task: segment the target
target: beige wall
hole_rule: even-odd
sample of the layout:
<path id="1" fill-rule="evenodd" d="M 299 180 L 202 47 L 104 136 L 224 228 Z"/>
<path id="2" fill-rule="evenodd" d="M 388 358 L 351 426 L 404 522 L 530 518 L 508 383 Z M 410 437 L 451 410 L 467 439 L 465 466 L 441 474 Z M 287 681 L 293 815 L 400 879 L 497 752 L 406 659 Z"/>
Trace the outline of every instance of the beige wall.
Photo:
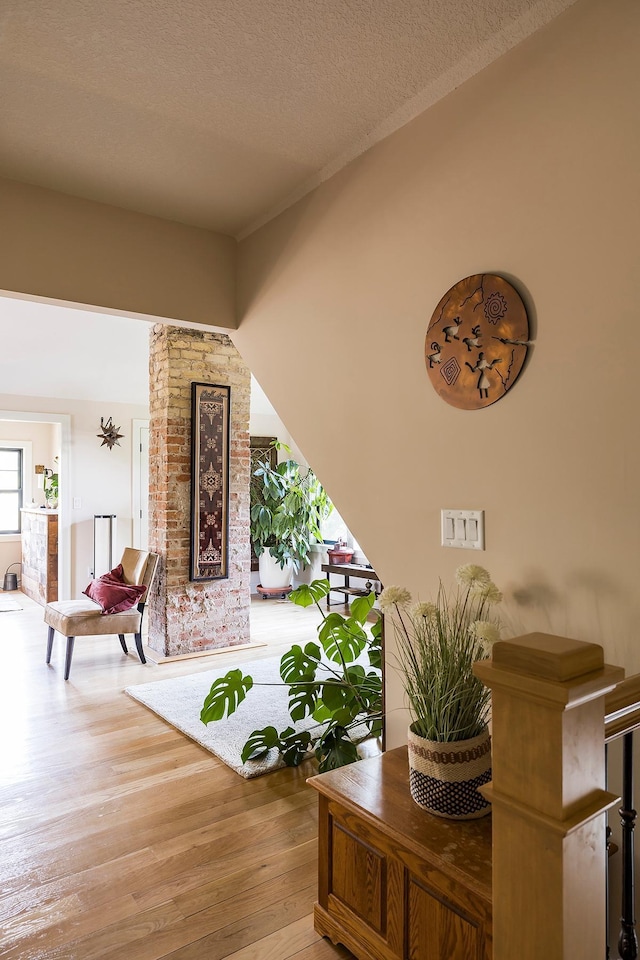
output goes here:
<path id="1" fill-rule="evenodd" d="M 640 128 L 637 121 L 640 98 L 640 6 L 633 0 L 580 0 L 569 11 L 241 244 L 239 264 L 240 324 L 234 340 L 385 583 L 404 583 L 424 599 L 463 562 L 483 562 L 507 595 L 508 632 L 519 633 L 540 629 L 602 643 L 610 660 L 640 671 L 638 580 L 640 568 L 637 318 Z M 425 333 L 432 311 L 445 291 L 460 278 L 484 271 L 501 273 L 521 290 L 530 311 L 535 345 L 521 379 L 503 401 L 478 412 L 459 411 L 440 400 L 427 379 L 423 355 Z M 485 509 L 486 552 L 479 554 L 439 546 L 440 509 L 445 507 Z M 392 676 L 389 693 L 391 745 L 405 740 L 401 692 Z"/>
<path id="2" fill-rule="evenodd" d="M 0 290 L 14 292 L 187 322 L 227 328 L 234 326 L 235 270 L 236 242 L 231 238 L 193 227 L 73 197 L 26 184 L 0 179 L 0 205 L 2 225 L 0 232 Z"/>

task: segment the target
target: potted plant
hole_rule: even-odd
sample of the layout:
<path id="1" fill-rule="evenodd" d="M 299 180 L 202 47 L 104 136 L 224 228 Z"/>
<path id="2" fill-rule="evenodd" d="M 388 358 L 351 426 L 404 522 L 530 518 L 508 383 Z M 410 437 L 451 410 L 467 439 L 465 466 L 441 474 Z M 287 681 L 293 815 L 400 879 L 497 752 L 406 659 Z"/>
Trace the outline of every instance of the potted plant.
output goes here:
<path id="1" fill-rule="evenodd" d="M 266 588 L 281 589 L 290 584 L 292 572 L 297 572 L 303 564 L 311 564 L 311 545 L 322 541 L 320 524 L 330 513 L 333 507 L 324 489 L 311 469 L 304 469 L 294 460 L 289 458 L 273 467 L 267 460 L 260 462 L 251 479 L 250 494 L 250 535 L 259 563 L 261 585 Z M 273 446 L 291 453 L 286 445 L 276 441 Z"/>
<path id="2" fill-rule="evenodd" d="M 323 618 L 318 627 L 319 644 L 294 645 L 281 659 L 280 673 L 283 684 L 288 686 L 290 718 L 296 725 L 279 732 L 272 724 L 252 732 L 242 751 L 243 762 L 261 758 L 275 748 L 288 766 L 295 766 L 315 755 L 321 772 L 359 760 L 357 745 L 363 739 L 379 737 L 382 731 L 381 617 L 369 622 L 375 598 L 374 593 L 354 599 L 347 617 L 335 612 L 325 614 L 320 603 L 329 591 L 328 581 L 322 579 L 298 586 L 289 598 L 302 607 L 316 604 Z M 254 685 L 253 677 L 236 668 L 214 681 L 202 707 L 200 717 L 205 724 L 222 720 L 236 711 Z"/>
<path id="3" fill-rule="evenodd" d="M 46 471 L 44 483 L 44 492 L 46 504 L 48 508 L 53 509 L 57 508 L 59 495 L 59 476 L 57 472 Z"/>
<path id="4" fill-rule="evenodd" d="M 490 813 L 490 805 L 477 788 L 491 779 L 490 735 L 487 724 L 490 710 L 490 692 L 473 672 L 473 662 L 489 657 L 492 644 L 499 639 L 499 625 L 492 608 L 503 598 L 487 571 L 478 565 L 470 564 L 457 568 L 457 589 L 451 594 L 440 584 L 435 602 L 413 604 L 410 592 L 394 585 L 384 589 L 379 599 L 380 608 L 393 625 L 397 640 L 397 666 L 404 688 L 411 717 L 408 738 L 411 795 L 418 804 L 436 815 L 452 819 L 472 819 Z"/>

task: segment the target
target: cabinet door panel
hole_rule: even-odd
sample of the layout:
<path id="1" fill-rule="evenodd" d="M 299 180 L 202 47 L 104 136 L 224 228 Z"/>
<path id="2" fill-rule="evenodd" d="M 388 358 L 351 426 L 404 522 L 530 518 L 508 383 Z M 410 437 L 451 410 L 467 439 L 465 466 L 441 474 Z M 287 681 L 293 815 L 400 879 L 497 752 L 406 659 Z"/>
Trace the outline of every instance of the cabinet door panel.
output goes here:
<path id="1" fill-rule="evenodd" d="M 329 892 L 339 899 L 378 933 L 384 935 L 386 926 L 386 864 L 384 855 L 370 845 L 363 842 L 334 821 L 332 833 L 332 872 Z"/>
<path id="2" fill-rule="evenodd" d="M 408 960 L 440 960 L 445 957 L 449 960 L 484 960 L 486 953 L 482 928 L 477 920 L 464 914 L 419 883 L 414 878 L 410 878 L 408 905 Z"/>

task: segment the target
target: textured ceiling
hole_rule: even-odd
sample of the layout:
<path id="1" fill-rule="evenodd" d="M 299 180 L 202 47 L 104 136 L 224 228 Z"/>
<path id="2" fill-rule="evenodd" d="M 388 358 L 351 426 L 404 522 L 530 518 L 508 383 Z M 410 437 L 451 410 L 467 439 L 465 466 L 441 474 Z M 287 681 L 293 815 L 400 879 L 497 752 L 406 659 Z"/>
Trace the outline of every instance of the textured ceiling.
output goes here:
<path id="1" fill-rule="evenodd" d="M 2 0 L 0 7 L 0 175 L 238 236 L 246 234 L 380 139 L 415 116 L 570 5 L 574 0 L 236 0 Z"/>

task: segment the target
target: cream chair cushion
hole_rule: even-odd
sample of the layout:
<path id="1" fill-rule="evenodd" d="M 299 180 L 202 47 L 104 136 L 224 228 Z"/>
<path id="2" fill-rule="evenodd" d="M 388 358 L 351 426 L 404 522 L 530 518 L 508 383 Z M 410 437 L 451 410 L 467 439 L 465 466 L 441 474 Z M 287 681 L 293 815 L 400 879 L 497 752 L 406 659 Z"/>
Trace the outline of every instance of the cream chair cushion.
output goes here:
<path id="1" fill-rule="evenodd" d="M 65 637 L 72 636 L 88 636 L 114 634 L 139 633 L 142 615 L 136 607 L 113 614 L 104 615 L 100 606 L 88 598 L 78 600 L 49 602 L 45 608 L 45 622 Z"/>

